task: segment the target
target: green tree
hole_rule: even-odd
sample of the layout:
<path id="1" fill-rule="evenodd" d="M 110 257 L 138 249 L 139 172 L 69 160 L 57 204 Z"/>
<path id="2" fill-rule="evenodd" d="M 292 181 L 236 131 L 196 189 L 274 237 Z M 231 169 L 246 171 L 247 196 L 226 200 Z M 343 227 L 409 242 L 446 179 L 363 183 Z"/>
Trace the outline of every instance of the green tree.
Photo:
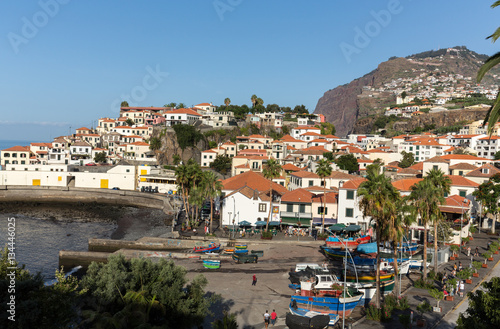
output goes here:
<path id="1" fill-rule="evenodd" d="M 224 101 L 224 103 L 226 107 L 230 105 L 231 101 L 230 98 L 225 98 Z"/>
<path id="2" fill-rule="evenodd" d="M 210 210 L 210 232 L 213 232 L 212 228 L 213 218 L 213 211 L 214 207 L 213 204 L 215 199 L 220 196 L 222 192 L 221 192 L 223 187 L 221 182 L 216 175 L 216 174 L 210 171 L 206 171 L 204 174 L 203 185 L 206 192 L 206 196 L 210 199 L 211 212 Z"/>
<path id="3" fill-rule="evenodd" d="M 356 158 L 355 158 L 353 154 L 346 154 L 337 158 L 335 161 L 339 168 L 343 170 L 347 170 L 350 174 L 351 173 L 359 171 L 359 165 Z"/>
<path id="4" fill-rule="evenodd" d="M 483 289 L 476 289 L 475 291 L 467 293 L 469 300 L 469 305 L 467 309 L 464 313 L 460 313 L 457 323 L 457 329 L 482 328 L 500 328 L 500 310 L 498 306 L 500 305 L 500 277 L 494 277 L 488 282 L 483 282 L 481 285 Z"/>
<path id="5" fill-rule="evenodd" d="M 131 126 L 135 125 L 135 122 L 130 118 L 126 118 L 128 119 L 124 122 L 129 126 Z"/>
<path id="6" fill-rule="evenodd" d="M 293 112 L 297 114 L 308 114 L 309 112 L 309 110 L 303 105 L 298 105 L 294 107 Z"/>
<path id="7" fill-rule="evenodd" d="M 180 148 L 183 152 L 187 147 L 195 147 L 198 142 L 203 139 L 203 134 L 200 133 L 194 126 L 181 124 L 173 125 L 173 128 L 176 134 L 176 138 Z"/>
<path id="8" fill-rule="evenodd" d="M 494 160 L 500 160 L 500 151 L 497 151 L 494 156 Z"/>
<path id="9" fill-rule="evenodd" d="M 488 133 L 492 136 L 494 125 L 499 121 L 500 117 L 500 93 L 498 93 L 496 98 L 493 104 L 490 108 L 485 118 L 484 122 L 488 122 Z M 477 82 L 480 83 L 485 75 L 489 71 L 500 63 L 500 52 L 498 52 L 487 59 L 485 63 L 481 67 L 477 75 Z M 500 36 L 500 28 L 496 28 L 498 29 L 491 35 L 486 38 L 491 40 L 495 43 Z M 500 5 L 500 1 L 495 1 L 491 6 L 491 8 L 495 8 Z"/>
<path id="10" fill-rule="evenodd" d="M 165 104 L 164 107 L 172 108 L 176 108 L 177 103 L 171 102 L 172 103 Z"/>
<path id="11" fill-rule="evenodd" d="M 320 122 L 322 123 L 318 126 L 321 130 L 321 134 L 324 135 L 335 135 L 336 131 L 335 127 L 332 123 L 328 122 Z"/>
<path id="12" fill-rule="evenodd" d="M 189 184 L 189 177 L 188 166 L 183 164 L 176 167 L 175 171 L 176 177 L 176 181 L 178 185 L 178 193 L 180 193 L 183 201 L 184 207 L 185 213 L 186 211 L 186 216 L 188 216 L 188 211 L 189 207 L 188 206 Z"/>
<path id="13" fill-rule="evenodd" d="M 176 167 L 181 161 L 181 157 L 177 154 L 174 154 L 172 158 L 173 162 L 173 163 Z"/>
<path id="14" fill-rule="evenodd" d="M 185 104 L 181 102 L 182 103 L 177 104 L 176 108 L 178 109 L 185 108 L 186 108 L 186 105 Z"/>
<path id="15" fill-rule="evenodd" d="M 380 286 L 380 245 L 388 235 L 383 235 L 383 231 L 388 231 L 388 227 L 394 220 L 397 215 L 397 209 L 399 193 L 391 183 L 390 179 L 381 172 L 380 164 L 368 165 L 366 172 L 366 181 L 362 182 L 358 189 L 358 195 L 361 199 L 359 205 L 364 217 L 370 216 L 375 223 L 377 246 L 376 289 L 375 306 L 380 309 L 380 299 L 381 295 Z"/>
<path id="16" fill-rule="evenodd" d="M 226 155 L 217 155 L 213 162 L 210 164 L 210 168 L 214 169 L 215 170 L 224 176 L 229 172 L 230 172 L 232 164 L 232 158 Z"/>
<path id="17" fill-rule="evenodd" d="M 496 174 L 487 181 L 481 184 L 476 191 L 473 192 L 473 196 L 479 201 L 484 208 L 484 213 L 485 215 L 489 214 L 493 215 L 492 233 L 495 233 L 495 226 L 500 208 L 498 204 L 500 197 L 500 174 Z"/>
<path id="18" fill-rule="evenodd" d="M 95 154 L 94 158 L 94 162 L 99 163 L 103 163 L 107 162 L 107 157 L 105 152 L 103 151 Z"/>
<path id="19" fill-rule="evenodd" d="M 268 231 L 268 227 L 269 223 L 272 213 L 273 193 L 272 190 L 273 179 L 281 176 L 282 168 L 280 164 L 275 159 L 271 158 L 267 162 L 264 166 L 263 171 L 264 177 L 270 181 L 270 187 L 269 191 L 270 205 L 269 214 L 266 223 L 266 231 Z"/>
<path id="20" fill-rule="evenodd" d="M 129 107 L 129 105 L 127 101 L 122 101 L 120 106 L 123 107 Z"/>
<path id="21" fill-rule="evenodd" d="M 156 137 L 152 137 L 149 141 L 150 147 L 151 150 L 155 151 L 160 149 L 162 144 L 161 141 L 161 139 Z"/>
<path id="22" fill-rule="evenodd" d="M 335 159 L 333 152 L 324 152 L 323 154 L 323 158 L 327 159 L 328 161 L 333 162 Z"/>
<path id="23" fill-rule="evenodd" d="M 224 312 L 223 320 L 219 319 L 215 320 L 212 324 L 213 329 L 237 329 L 238 325 L 236 319 L 236 313 L 233 313 L 229 314 L 228 312 Z"/>
<path id="24" fill-rule="evenodd" d="M 413 154 L 414 153 L 402 151 L 401 153 L 403 157 L 400 163 L 399 162 L 399 167 L 403 168 L 407 168 L 413 165 L 415 162 Z"/>
<path id="25" fill-rule="evenodd" d="M 432 213 L 432 220 L 434 228 L 434 255 L 437 255 L 438 239 L 438 224 L 442 221 L 443 217 L 441 210 L 439 209 L 439 205 L 445 204 L 445 195 L 450 193 L 451 183 L 451 179 L 445 175 L 440 169 L 433 169 L 428 172 L 426 177 L 423 179 L 429 180 L 435 188 L 435 193 L 431 196 L 429 201 L 435 202 Z M 434 257 L 434 271 L 437 272 L 437 256 Z"/>
<path id="26" fill-rule="evenodd" d="M 319 159 L 318 164 L 316 169 L 316 173 L 323 181 L 324 192 L 322 198 L 323 202 L 322 221 L 321 233 L 322 232 L 324 231 L 325 214 L 326 204 L 326 177 L 328 177 L 331 175 L 332 171 L 331 165 L 329 160 L 328 160 L 324 158 L 320 160 Z"/>
<path id="27" fill-rule="evenodd" d="M 257 98 L 258 98 L 254 93 L 251 97 L 252 106 L 255 107 L 255 106 L 257 102 Z"/>
<path id="28" fill-rule="evenodd" d="M 406 91 L 403 91 L 400 96 L 401 96 L 401 97 L 403 100 L 404 103 L 404 99 L 408 96 L 407 95 Z"/>
<path id="29" fill-rule="evenodd" d="M 111 319 L 119 320 L 119 327 L 145 327 L 161 326 L 172 328 L 190 328 L 201 324 L 209 311 L 209 306 L 216 298 L 205 298 L 204 290 L 208 281 L 201 275 L 196 276 L 189 284 L 186 278 L 187 271 L 184 267 L 176 266 L 173 262 L 162 259 L 158 262 L 153 263 L 150 259 L 136 258 L 129 261 L 125 259 L 123 255 L 111 255 L 106 263 L 92 263 L 82 281 L 82 286 L 88 290 L 89 299 L 84 308 L 85 323 L 93 328 L 101 326 L 103 317 L 96 317 L 95 312 L 102 314 L 109 314 Z M 140 323 L 134 322 L 127 325 L 127 321 L 132 321 L 139 317 Z"/>

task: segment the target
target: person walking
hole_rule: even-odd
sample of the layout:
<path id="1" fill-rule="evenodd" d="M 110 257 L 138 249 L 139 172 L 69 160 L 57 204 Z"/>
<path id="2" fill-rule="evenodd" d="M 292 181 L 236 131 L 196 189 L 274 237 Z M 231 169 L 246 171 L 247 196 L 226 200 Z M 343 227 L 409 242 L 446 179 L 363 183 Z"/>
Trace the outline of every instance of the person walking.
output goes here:
<path id="1" fill-rule="evenodd" d="M 255 274 L 253 276 L 252 286 L 255 286 L 257 282 L 257 278 Z"/>
<path id="2" fill-rule="evenodd" d="M 470 256 L 471 248 L 472 247 L 468 246 L 467 251 L 467 256 L 469 257 Z"/>
<path id="3" fill-rule="evenodd" d="M 264 314 L 264 318 L 265 328 L 267 329 L 270 321 L 270 313 L 269 315 L 268 310 L 266 310 L 266 312 Z"/>
<path id="4" fill-rule="evenodd" d="M 476 245 L 474 256 L 479 256 L 478 248 Z"/>
<path id="5" fill-rule="evenodd" d="M 274 326 L 276 322 L 277 318 L 277 314 L 273 308 L 273 312 L 271 314 L 271 324 Z"/>

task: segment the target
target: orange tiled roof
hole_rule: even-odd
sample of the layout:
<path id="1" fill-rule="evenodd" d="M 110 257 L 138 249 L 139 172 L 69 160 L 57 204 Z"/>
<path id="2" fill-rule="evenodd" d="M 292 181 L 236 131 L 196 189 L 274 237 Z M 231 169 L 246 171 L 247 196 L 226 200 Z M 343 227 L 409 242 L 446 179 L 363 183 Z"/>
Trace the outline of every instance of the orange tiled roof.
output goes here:
<path id="1" fill-rule="evenodd" d="M 484 165 L 471 171 L 464 176 L 471 177 L 486 177 L 484 178 L 491 177 L 500 172 L 500 170 L 494 166 L 490 164 L 484 164 Z M 484 173 L 483 174 L 482 169 L 489 169 L 489 173 Z"/>
<path id="2" fill-rule="evenodd" d="M 409 168 L 421 171 L 423 170 L 423 162 L 419 162 L 415 164 L 409 167 Z"/>
<path id="3" fill-rule="evenodd" d="M 8 148 L 1 151 L 19 152 L 30 152 L 29 147 L 21 146 L 15 146 Z"/>
<path id="4" fill-rule="evenodd" d="M 289 171 L 299 171 L 302 169 L 292 164 L 286 164 L 282 166 L 282 169 L 286 171 L 288 170 Z"/>
<path id="5" fill-rule="evenodd" d="M 482 158 L 466 154 L 447 154 L 449 155 L 444 155 L 440 157 L 444 159 L 465 160 L 482 160 L 491 161 L 491 160 L 484 158 Z"/>
<path id="6" fill-rule="evenodd" d="M 338 193 L 332 192 L 326 192 L 325 203 L 330 204 L 335 204 L 338 202 L 336 197 L 338 196 Z M 324 203 L 323 202 L 324 194 L 318 194 L 314 196 L 313 195 L 312 202 Z"/>
<path id="7" fill-rule="evenodd" d="M 416 184 L 417 184 L 424 179 L 421 178 L 411 178 L 407 179 L 403 179 L 396 181 L 392 182 L 392 185 L 397 189 L 400 191 L 411 191 L 411 187 Z"/>
<path id="8" fill-rule="evenodd" d="M 358 189 L 360 184 L 367 180 L 366 179 L 361 177 L 362 178 L 358 178 L 350 180 L 346 182 L 345 182 L 341 188 L 348 189 Z"/>
<path id="9" fill-rule="evenodd" d="M 460 186 L 477 187 L 480 185 L 479 184 L 468 179 L 464 177 L 457 175 L 445 175 L 450 178 L 452 187 L 453 186 Z"/>
<path id="10" fill-rule="evenodd" d="M 292 176 L 303 178 L 319 178 L 319 176 L 315 173 L 307 171 L 296 171 L 298 172 L 291 173 L 291 177 Z"/>
<path id="11" fill-rule="evenodd" d="M 240 188 L 246 185 L 247 186 L 253 189 L 257 189 L 259 191 L 265 191 L 270 189 L 272 185 L 272 189 L 280 193 L 284 193 L 288 190 L 281 185 L 273 182 L 270 183 L 269 179 L 264 178 L 262 174 L 250 171 L 234 176 L 222 181 L 223 190 L 235 190 Z"/>
<path id="12" fill-rule="evenodd" d="M 304 202 L 311 203 L 314 195 L 313 193 L 301 188 L 290 191 L 289 191 L 282 195 L 281 200 L 281 202 Z"/>

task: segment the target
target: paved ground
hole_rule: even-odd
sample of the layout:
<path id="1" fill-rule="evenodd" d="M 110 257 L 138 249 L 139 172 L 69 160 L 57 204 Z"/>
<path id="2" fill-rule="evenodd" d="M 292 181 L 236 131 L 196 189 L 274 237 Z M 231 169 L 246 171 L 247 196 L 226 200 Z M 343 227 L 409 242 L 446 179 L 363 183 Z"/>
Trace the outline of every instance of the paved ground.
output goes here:
<path id="1" fill-rule="evenodd" d="M 223 261 L 220 270 L 210 270 L 204 269 L 200 261 L 194 262 L 190 260 L 175 260 L 176 264 L 185 266 L 189 271 L 188 276 L 189 280 L 200 273 L 206 276 L 209 282 L 206 291 L 222 295 L 223 301 L 213 306 L 213 311 L 217 317 L 221 317 L 223 310 L 228 310 L 232 313 L 237 313 L 239 328 L 264 328 L 262 315 L 267 310 L 275 309 L 279 317 L 275 328 L 285 328 L 285 317 L 293 291 L 288 288 L 288 272 L 297 262 L 310 262 L 321 263 L 326 259 L 319 251 L 319 247 L 324 241 L 315 241 L 308 237 L 287 237 L 280 234 L 271 241 L 265 243 L 258 238 L 261 236 L 247 237 L 243 241 L 249 244 L 249 249 L 264 250 L 264 257 L 260 258 L 258 264 L 235 264 L 231 261 Z M 461 302 L 466 298 L 456 297 L 453 302 L 445 301 L 439 302 L 444 312 L 424 314 L 428 328 L 453 328 L 459 311 L 465 307 L 466 303 Z M 431 305 L 435 306 L 436 302 L 426 290 L 413 288 L 412 283 L 418 278 L 418 274 L 413 274 L 402 281 L 403 290 L 408 289 L 403 293 L 407 296 L 414 313 L 414 319 L 417 318 L 416 306 L 424 300 L 428 300 Z M 363 308 L 357 306 L 349 322 L 353 323 L 353 328 L 403 328 L 398 319 L 396 313 L 391 322 L 382 323 L 371 321 L 365 318 Z M 489 268 L 479 270 L 480 278 L 473 278 L 473 284 L 466 285 L 466 292 L 471 291 L 491 272 L 494 266 L 500 259 L 500 255 L 494 255 L 494 262 L 488 262 Z M 473 251 L 477 244 L 481 255 L 486 249 L 488 240 L 494 241 L 499 237 L 483 234 L 474 234 L 474 240 L 470 243 Z M 457 261 L 461 261 L 464 267 L 469 265 L 470 259 L 463 252 Z M 451 271 L 452 262 L 439 267 L 439 271 Z M 214 317 L 208 317 L 203 328 L 209 328 Z M 251 285 L 253 273 L 257 276 L 258 280 L 256 287 Z M 473 260 L 482 261 L 482 257 L 477 257 Z M 496 271 L 490 275 L 497 275 Z"/>

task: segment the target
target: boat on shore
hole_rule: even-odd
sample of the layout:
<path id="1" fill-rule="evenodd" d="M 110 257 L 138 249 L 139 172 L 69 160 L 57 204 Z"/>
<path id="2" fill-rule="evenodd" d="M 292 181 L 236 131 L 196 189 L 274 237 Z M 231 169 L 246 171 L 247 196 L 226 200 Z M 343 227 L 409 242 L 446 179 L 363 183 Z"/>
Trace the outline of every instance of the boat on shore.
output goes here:
<path id="1" fill-rule="evenodd" d="M 236 244 L 235 247 L 237 249 L 247 249 L 247 245 L 245 244 Z"/>
<path id="2" fill-rule="evenodd" d="M 338 322 L 339 318 L 338 314 L 324 313 L 304 309 L 297 307 L 293 308 L 291 302 L 289 306 L 290 313 L 287 314 L 285 324 L 286 322 L 287 327 L 297 329 L 322 329 L 328 326 L 334 326 Z"/>
<path id="3" fill-rule="evenodd" d="M 347 282 L 369 283 L 375 283 L 376 281 L 376 272 L 367 272 L 359 273 L 357 276 L 356 273 L 351 272 L 347 272 L 346 279 Z M 394 280 L 394 273 L 389 273 L 385 271 L 380 271 L 380 282 Z"/>
<path id="4" fill-rule="evenodd" d="M 367 235 L 363 235 L 365 236 L 358 237 L 354 237 L 344 238 L 333 236 L 328 237 L 325 241 L 326 246 L 330 248 L 340 249 L 343 248 L 349 248 L 354 249 L 358 247 L 358 245 L 368 243 L 371 241 L 371 237 Z"/>
<path id="5" fill-rule="evenodd" d="M 367 258 L 356 256 L 352 258 L 347 258 L 347 269 L 350 271 L 355 271 L 363 273 L 366 272 L 372 272 L 376 271 L 376 258 Z M 385 271 L 389 273 L 394 273 L 393 260 L 381 259 L 380 266 L 379 266 L 381 271 Z M 410 260 L 403 260 L 402 262 L 398 260 L 398 273 L 405 275 L 409 272 L 410 264 Z"/>
<path id="6" fill-rule="evenodd" d="M 202 253 L 215 252 L 220 250 L 220 244 L 216 244 L 213 242 L 212 242 L 207 246 L 201 246 L 195 247 L 193 248 L 193 252 L 198 253 Z"/>
<path id="7" fill-rule="evenodd" d="M 238 254 L 236 253 L 232 255 L 233 261 L 234 259 L 236 263 L 257 263 L 258 261 L 258 257 L 257 255 L 247 254 Z"/>
<path id="8" fill-rule="evenodd" d="M 345 249 L 333 248 L 331 248 L 327 246 L 320 246 L 321 249 L 325 255 L 326 256 L 329 258 L 336 259 L 345 257 L 346 251 L 345 253 Z"/>
<path id="9" fill-rule="evenodd" d="M 220 260 L 203 260 L 203 266 L 208 269 L 219 269 L 220 267 Z"/>

